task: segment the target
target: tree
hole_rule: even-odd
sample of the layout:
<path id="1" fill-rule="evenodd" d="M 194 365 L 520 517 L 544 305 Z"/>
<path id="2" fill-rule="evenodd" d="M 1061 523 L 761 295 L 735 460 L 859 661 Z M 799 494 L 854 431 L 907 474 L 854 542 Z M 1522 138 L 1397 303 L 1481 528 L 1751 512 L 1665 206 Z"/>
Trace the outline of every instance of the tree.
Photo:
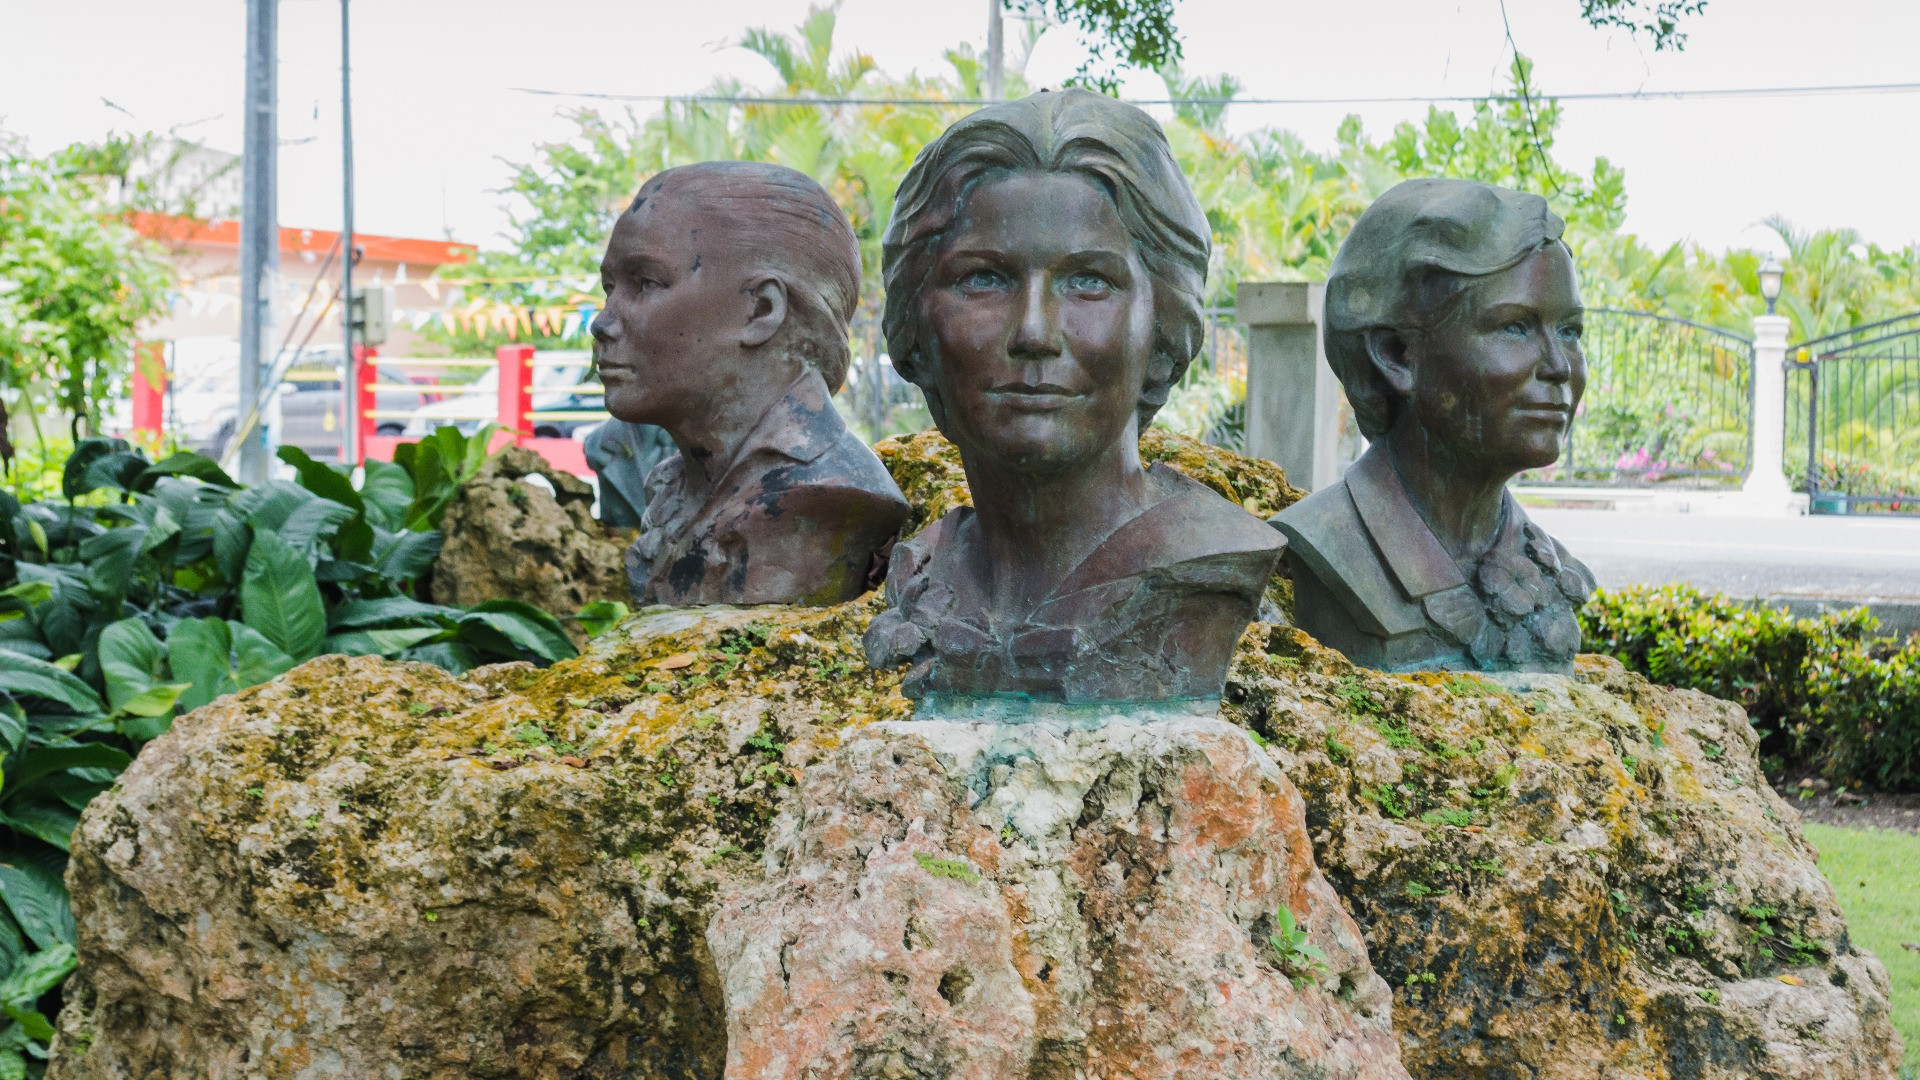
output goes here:
<path id="1" fill-rule="evenodd" d="M 1684 49 L 1687 38 L 1679 29 L 1680 19 L 1703 14 L 1707 0 L 1580 0 L 1582 18 L 1595 28 L 1614 27 L 1624 29 L 1634 36 L 1650 37 L 1656 51 Z"/>
<path id="2" fill-rule="evenodd" d="M 1109 94 L 1117 93 L 1120 68 L 1124 66 L 1152 72 L 1176 67 L 1184 56 L 1182 44 L 1173 25 L 1174 0 L 1012 0 L 1021 10 L 1045 16 L 1060 24 L 1075 26 L 1090 55 L 1069 82 Z"/>
<path id="3" fill-rule="evenodd" d="M 172 271 L 156 247 L 103 205 L 98 192 L 84 181 L 85 169 L 64 152 L 49 158 L 32 158 L 17 140 L 0 138 L 0 388 L 10 404 L 28 412 L 37 429 L 41 413 L 56 410 L 70 415 L 76 428 L 95 429 L 107 405 L 124 397 L 140 322 L 161 312 Z"/>

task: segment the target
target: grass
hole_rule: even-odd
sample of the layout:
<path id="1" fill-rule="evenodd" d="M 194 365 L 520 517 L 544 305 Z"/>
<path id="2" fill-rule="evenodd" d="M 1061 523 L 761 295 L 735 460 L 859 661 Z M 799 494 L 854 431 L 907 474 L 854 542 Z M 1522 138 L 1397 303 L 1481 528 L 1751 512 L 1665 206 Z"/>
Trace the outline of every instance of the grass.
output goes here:
<path id="1" fill-rule="evenodd" d="M 1901 947 L 1905 942 L 1920 942 L 1920 846 L 1920 836 L 1888 830 L 1850 829 L 1809 823 L 1804 826 L 1807 837 L 1820 849 L 1819 866 L 1835 887 L 1854 939 L 1882 959 L 1891 978 L 1891 1016 L 1906 1042 L 1909 1067 L 1920 1063 L 1920 954 Z"/>

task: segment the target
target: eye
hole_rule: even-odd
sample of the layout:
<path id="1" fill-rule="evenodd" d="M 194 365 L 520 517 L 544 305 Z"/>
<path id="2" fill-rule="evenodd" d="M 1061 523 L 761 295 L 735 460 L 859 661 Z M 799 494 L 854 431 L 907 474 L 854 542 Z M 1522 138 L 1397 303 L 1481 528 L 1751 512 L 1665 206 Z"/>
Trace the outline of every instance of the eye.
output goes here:
<path id="1" fill-rule="evenodd" d="M 1583 325 L 1575 323 L 1562 326 L 1559 331 L 1561 338 L 1570 342 L 1577 343 L 1582 339 L 1584 331 Z"/>
<path id="2" fill-rule="evenodd" d="M 1509 337 L 1524 338 L 1530 334 L 1530 328 L 1523 322 L 1517 320 L 1506 323 L 1500 330 Z"/>
<path id="3" fill-rule="evenodd" d="M 1068 276 L 1064 284 L 1067 290 L 1075 293 L 1104 295 L 1113 290 L 1113 284 L 1105 277 L 1097 273 L 1089 271 L 1078 271 Z"/>
<path id="4" fill-rule="evenodd" d="M 1001 271 L 983 268 L 966 273 L 957 283 L 960 288 L 971 291 L 987 291 L 1004 290 L 1011 285 L 1010 279 Z"/>

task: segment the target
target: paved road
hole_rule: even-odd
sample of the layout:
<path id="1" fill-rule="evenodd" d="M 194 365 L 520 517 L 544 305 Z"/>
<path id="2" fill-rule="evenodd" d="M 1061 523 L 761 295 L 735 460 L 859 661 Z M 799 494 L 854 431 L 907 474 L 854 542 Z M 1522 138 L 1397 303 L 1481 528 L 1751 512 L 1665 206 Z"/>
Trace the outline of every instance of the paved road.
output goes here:
<path id="1" fill-rule="evenodd" d="M 1738 597 L 1832 599 L 1920 606 L 1920 520 L 1879 517 L 1812 516 L 1778 519 L 1728 517 L 1688 513 L 1528 508 L 1528 514 L 1587 563 L 1603 586 L 1681 582 Z"/>

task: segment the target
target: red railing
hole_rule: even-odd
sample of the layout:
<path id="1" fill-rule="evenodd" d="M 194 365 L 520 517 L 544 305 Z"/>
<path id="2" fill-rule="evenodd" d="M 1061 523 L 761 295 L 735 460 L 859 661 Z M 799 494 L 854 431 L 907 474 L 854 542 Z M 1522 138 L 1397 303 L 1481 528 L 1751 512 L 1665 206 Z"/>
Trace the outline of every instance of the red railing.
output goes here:
<path id="1" fill-rule="evenodd" d="M 464 412 L 443 408 L 436 418 L 449 422 L 491 420 L 501 428 L 494 441 L 495 448 L 511 443 L 533 449 L 559 470 L 584 476 L 590 473 L 580 441 L 569 438 L 538 437 L 534 433 L 538 421 L 605 419 L 606 413 L 593 410 L 533 410 L 534 372 L 541 366 L 531 345 L 498 346 L 493 359 L 442 359 L 380 358 L 374 350 L 361 350 L 355 406 L 359 409 L 360 459 L 392 460 L 393 448 L 410 437 L 377 434 L 380 419 L 413 419 L 416 409 L 381 409 L 378 404 L 379 393 L 417 393 L 425 397 L 461 396 L 464 384 L 443 384 L 436 381 L 381 382 L 381 369 L 419 371 L 497 369 L 496 400 L 490 409 L 478 405 Z M 599 392 L 598 385 L 584 384 L 563 389 L 583 393 Z"/>
<path id="2" fill-rule="evenodd" d="M 598 410 L 534 410 L 535 371 L 547 366 L 580 367 L 580 361 L 540 361 L 530 345 L 499 346 L 493 358 L 381 358 L 375 348 L 356 347 L 357 379 L 350 392 L 350 406 L 358 412 L 356 460 L 392 460 L 395 446 L 418 438 L 414 435 L 379 434 L 380 421 L 413 421 L 425 406 L 479 396 L 471 382 L 442 382 L 440 372 L 477 371 L 482 379 L 487 369 L 497 369 L 497 394 L 491 403 L 474 402 L 470 409 L 440 408 L 430 418 L 448 424 L 491 420 L 500 427 L 493 440 L 495 450 L 509 443 L 533 449 L 557 469 L 585 477 L 590 474 L 581 443 L 575 439 L 535 436 L 540 422 L 581 422 L 607 418 Z M 141 344 L 136 353 L 132 383 L 132 427 L 136 435 L 159 447 L 165 424 L 166 365 L 163 342 Z M 381 394 L 403 394 L 416 398 L 408 407 L 380 407 Z M 590 395 L 602 392 L 598 384 L 581 384 L 551 389 Z M 397 382 L 395 372 L 428 372 Z"/>

